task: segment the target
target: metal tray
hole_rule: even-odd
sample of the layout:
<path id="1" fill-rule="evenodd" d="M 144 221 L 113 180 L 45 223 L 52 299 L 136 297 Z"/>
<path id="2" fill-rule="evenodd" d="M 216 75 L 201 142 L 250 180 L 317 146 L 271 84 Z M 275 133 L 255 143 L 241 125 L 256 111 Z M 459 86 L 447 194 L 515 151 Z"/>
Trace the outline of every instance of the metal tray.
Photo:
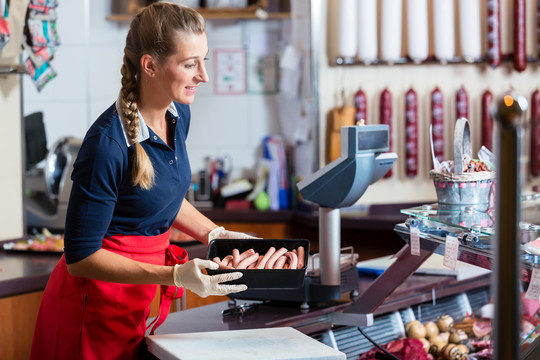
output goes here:
<path id="1" fill-rule="evenodd" d="M 294 289 L 302 287 L 304 282 L 309 252 L 309 240 L 303 239 L 215 239 L 210 242 L 207 254 L 207 259 L 212 259 L 217 256 L 221 258 L 232 254 L 233 249 L 237 249 L 241 252 L 252 248 L 259 253 L 265 254 L 269 248 L 273 246 L 277 249 L 284 247 L 289 250 L 297 249 L 300 246 L 304 246 L 305 252 L 304 267 L 300 269 L 219 269 L 215 270 L 207 269 L 207 273 L 211 275 L 238 271 L 243 273 L 242 278 L 229 282 L 231 284 L 246 284 L 249 289 L 267 289 L 271 288 L 280 289 Z"/>

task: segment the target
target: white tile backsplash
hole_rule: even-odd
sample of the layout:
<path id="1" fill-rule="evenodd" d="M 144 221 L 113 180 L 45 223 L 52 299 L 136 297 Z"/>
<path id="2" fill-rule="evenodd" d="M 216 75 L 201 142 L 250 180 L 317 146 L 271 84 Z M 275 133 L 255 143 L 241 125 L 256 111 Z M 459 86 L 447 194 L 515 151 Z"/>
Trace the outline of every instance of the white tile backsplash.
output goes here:
<path id="1" fill-rule="evenodd" d="M 111 2 L 107 0 L 60 1 L 58 12 L 58 29 L 61 43 L 51 64 L 59 74 L 39 93 L 27 75 L 23 78 L 24 115 L 43 110 L 48 141 L 51 146 L 61 136 L 84 137 L 88 128 L 102 112 L 116 100 L 120 85 L 120 72 L 126 35 L 129 28 L 129 22 L 114 22 L 106 20 L 111 11 Z M 195 102 L 191 107 L 192 117 L 188 146 L 193 172 L 200 170 L 204 164 L 204 157 L 218 157 L 228 154 L 233 158 L 234 168 L 233 177 L 254 173 L 263 137 L 279 131 L 275 95 L 254 94 L 236 95 L 214 95 L 214 75 L 213 53 L 214 49 L 246 48 L 246 31 L 265 31 L 267 25 L 272 31 L 277 25 L 271 22 L 263 22 L 247 26 L 245 20 L 210 20 L 206 24 L 210 51 L 206 65 L 210 81 L 199 88 Z M 90 13 L 85 13 L 87 6 Z"/>

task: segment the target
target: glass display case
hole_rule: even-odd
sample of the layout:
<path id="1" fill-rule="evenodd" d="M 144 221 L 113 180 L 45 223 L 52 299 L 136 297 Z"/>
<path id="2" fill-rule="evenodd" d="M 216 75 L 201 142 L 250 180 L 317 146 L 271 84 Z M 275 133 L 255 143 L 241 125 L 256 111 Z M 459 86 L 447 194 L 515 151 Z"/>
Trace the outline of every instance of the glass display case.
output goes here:
<path id="1" fill-rule="evenodd" d="M 409 217 L 404 223 L 396 224 L 393 230 L 411 247 L 411 227 L 418 228 L 421 252 L 429 252 L 444 255 L 447 236 L 458 238 L 458 260 L 492 270 L 493 265 L 495 246 L 495 225 L 498 220 L 494 206 L 459 206 L 434 203 L 400 210 Z M 526 291 L 532 270 L 540 267 L 540 255 L 532 253 L 522 247 L 540 237 L 540 193 L 521 196 L 519 204 L 521 209 L 518 238 L 522 248 L 520 255 L 521 270 L 521 278 L 524 287 L 523 291 Z M 521 333 L 522 359 L 535 359 L 540 358 L 540 347 L 538 339 L 531 341 L 537 328 L 528 333 Z M 416 257 L 409 254 L 409 257 Z"/>

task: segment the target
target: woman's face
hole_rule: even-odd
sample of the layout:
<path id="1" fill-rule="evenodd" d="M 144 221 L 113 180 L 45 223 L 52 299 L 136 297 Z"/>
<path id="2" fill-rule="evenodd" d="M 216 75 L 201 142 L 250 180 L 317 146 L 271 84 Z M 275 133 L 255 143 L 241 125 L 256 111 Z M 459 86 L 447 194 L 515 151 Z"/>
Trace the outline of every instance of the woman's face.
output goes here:
<path id="1" fill-rule="evenodd" d="M 198 85 L 208 81 L 208 75 L 206 71 L 205 61 L 208 53 L 207 37 L 205 33 L 201 34 L 184 34 L 177 36 L 177 52 L 170 56 L 160 65 L 156 75 L 159 85 L 158 91 L 163 91 L 165 96 L 169 97 L 174 101 L 185 104 L 191 104 L 194 100 Z"/>

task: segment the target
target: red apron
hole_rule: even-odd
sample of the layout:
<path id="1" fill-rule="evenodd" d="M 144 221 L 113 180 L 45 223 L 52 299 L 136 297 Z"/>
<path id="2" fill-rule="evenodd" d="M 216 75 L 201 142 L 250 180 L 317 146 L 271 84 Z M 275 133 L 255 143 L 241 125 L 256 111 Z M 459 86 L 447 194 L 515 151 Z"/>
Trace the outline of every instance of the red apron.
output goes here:
<path id="1" fill-rule="evenodd" d="M 146 321 L 149 315 L 151 303 L 156 294 L 158 285 L 143 285 L 121 284 L 72 276 L 68 273 L 64 255 L 52 273 L 43 295 L 35 329 L 30 359 L 100 359 L 136 359 L 140 357 L 139 349 L 147 330 Z M 169 243 L 169 232 L 156 236 L 137 236 L 119 235 L 104 239 L 102 248 L 141 262 L 156 264 L 172 265 L 186 262 L 188 258 L 186 251 Z M 153 322 L 151 333 L 166 319 L 173 298 L 181 297 L 184 289 L 171 286 L 161 286 L 160 312 Z"/>

